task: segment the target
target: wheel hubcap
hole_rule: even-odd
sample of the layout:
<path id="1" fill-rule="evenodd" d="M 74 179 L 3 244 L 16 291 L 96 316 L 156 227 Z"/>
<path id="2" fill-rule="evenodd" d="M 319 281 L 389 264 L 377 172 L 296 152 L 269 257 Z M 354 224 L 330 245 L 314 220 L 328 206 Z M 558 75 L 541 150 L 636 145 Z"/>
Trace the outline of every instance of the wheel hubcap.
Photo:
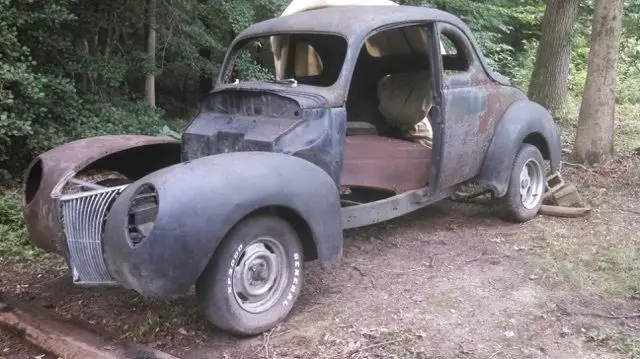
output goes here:
<path id="1" fill-rule="evenodd" d="M 544 186 L 544 179 L 543 170 L 540 164 L 534 160 L 528 160 L 523 167 L 520 174 L 520 196 L 522 205 L 528 209 L 532 209 L 537 206 L 542 197 Z"/>
<path id="2" fill-rule="evenodd" d="M 284 249 L 280 243 L 269 237 L 261 237 L 250 243 L 240 255 L 233 274 L 233 289 L 235 298 L 238 304 L 245 310 L 252 313 L 260 313 L 266 311 L 276 303 L 283 293 L 289 276 Z"/>

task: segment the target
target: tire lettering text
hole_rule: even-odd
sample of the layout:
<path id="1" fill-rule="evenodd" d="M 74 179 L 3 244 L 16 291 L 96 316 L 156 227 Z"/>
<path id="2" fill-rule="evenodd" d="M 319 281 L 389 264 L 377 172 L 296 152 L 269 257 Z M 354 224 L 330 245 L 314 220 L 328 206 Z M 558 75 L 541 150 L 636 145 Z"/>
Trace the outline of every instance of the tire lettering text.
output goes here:
<path id="1" fill-rule="evenodd" d="M 227 286 L 228 286 L 227 290 L 228 294 L 232 294 L 233 293 L 232 284 L 232 277 L 234 269 L 236 265 L 236 262 L 241 253 L 241 252 L 243 248 L 243 247 L 242 243 L 234 253 L 232 259 L 231 259 L 227 277 Z"/>

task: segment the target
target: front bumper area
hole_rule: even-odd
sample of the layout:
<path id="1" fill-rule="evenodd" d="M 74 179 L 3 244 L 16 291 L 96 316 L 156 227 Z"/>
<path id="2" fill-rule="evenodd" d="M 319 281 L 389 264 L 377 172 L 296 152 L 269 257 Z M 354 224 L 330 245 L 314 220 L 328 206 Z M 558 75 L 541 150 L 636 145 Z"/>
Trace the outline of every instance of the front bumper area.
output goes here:
<path id="1" fill-rule="evenodd" d="M 67 263 L 72 274 L 73 282 L 78 285 L 94 286 L 99 285 L 111 286 L 118 285 L 107 269 L 103 255 L 103 237 L 106 218 L 108 212 L 118 196 L 127 185 L 73 194 L 65 195 L 57 199 L 59 212 L 58 216 L 61 224 L 63 240 L 67 247 L 68 253 Z"/>

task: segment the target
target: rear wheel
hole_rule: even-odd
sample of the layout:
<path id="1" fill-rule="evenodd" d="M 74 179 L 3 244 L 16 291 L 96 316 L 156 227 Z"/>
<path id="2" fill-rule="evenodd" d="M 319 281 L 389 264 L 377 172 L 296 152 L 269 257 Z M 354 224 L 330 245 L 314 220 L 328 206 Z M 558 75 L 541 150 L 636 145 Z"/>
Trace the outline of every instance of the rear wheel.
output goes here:
<path id="1" fill-rule="evenodd" d="M 513 166 L 507 194 L 504 199 L 508 216 L 513 220 L 517 222 L 525 222 L 534 218 L 538 213 L 542 205 L 546 188 L 546 179 L 547 177 L 543 157 L 537 147 L 529 144 L 523 144 L 516 156 Z"/>
<path id="2" fill-rule="evenodd" d="M 296 232 L 289 223 L 279 217 L 271 215 L 250 216 L 238 223 L 220 244 L 210 262 L 196 283 L 196 294 L 208 320 L 219 328 L 241 335 L 255 335 L 273 328 L 288 315 L 299 295 L 303 279 L 303 248 Z"/>

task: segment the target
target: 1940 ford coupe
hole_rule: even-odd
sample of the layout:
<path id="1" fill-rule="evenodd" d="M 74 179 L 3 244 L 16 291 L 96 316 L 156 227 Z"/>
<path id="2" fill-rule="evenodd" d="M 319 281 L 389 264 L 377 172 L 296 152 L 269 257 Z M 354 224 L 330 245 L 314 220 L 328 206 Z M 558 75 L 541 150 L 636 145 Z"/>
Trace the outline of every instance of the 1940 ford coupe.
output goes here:
<path id="1" fill-rule="evenodd" d="M 231 44 L 213 90 L 202 102 L 198 113 L 183 130 L 180 140 L 147 136 L 107 136 L 82 139 L 62 145 L 36 157 L 26 172 L 24 190 L 24 216 L 34 245 L 64 257 L 77 285 L 119 285 L 152 297 L 169 298 L 181 295 L 195 285 L 197 298 L 208 319 L 218 327 L 237 334 L 254 335 L 274 327 L 288 315 L 303 286 L 304 262 L 318 260 L 324 269 L 342 254 L 343 230 L 386 221 L 452 196 L 460 185 L 475 183 L 487 189 L 515 221 L 528 221 L 538 214 L 547 186 L 547 172 L 560 168 L 560 134 L 549 113 L 489 68 L 467 25 L 450 13 L 424 7 L 358 5 L 308 9 L 258 23 L 243 31 Z"/>

